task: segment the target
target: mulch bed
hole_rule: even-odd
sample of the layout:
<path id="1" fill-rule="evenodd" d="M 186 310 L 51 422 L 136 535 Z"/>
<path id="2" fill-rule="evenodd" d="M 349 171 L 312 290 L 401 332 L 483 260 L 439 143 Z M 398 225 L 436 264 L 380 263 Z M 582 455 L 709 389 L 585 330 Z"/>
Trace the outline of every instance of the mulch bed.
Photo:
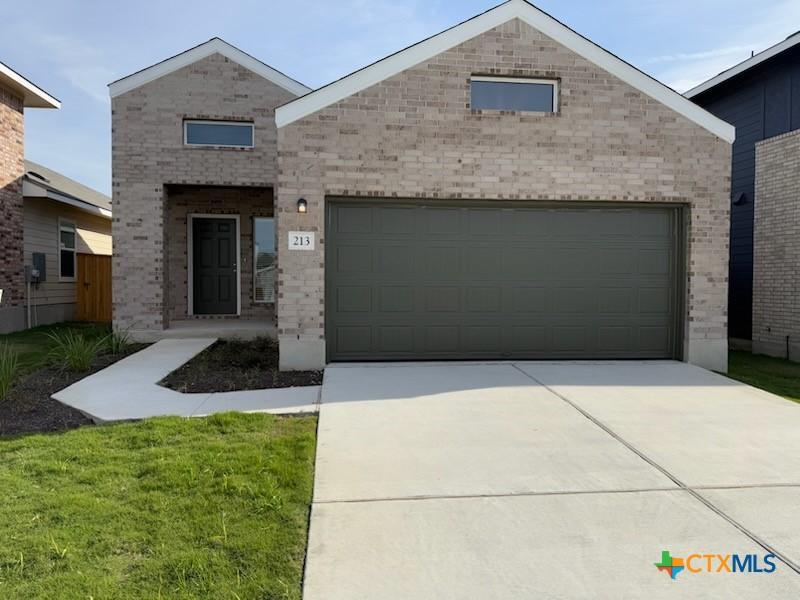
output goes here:
<path id="1" fill-rule="evenodd" d="M 181 392 L 192 393 L 205 393 L 317 385 L 322 383 L 322 371 L 279 371 L 279 357 L 277 343 L 264 337 L 250 341 L 230 340 L 219 341 L 167 376 L 160 384 L 165 387 Z"/>
<path id="2" fill-rule="evenodd" d="M 123 353 L 116 355 L 103 355 L 95 358 L 90 369 L 85 372 L 77 373 L 52 367 L 45 367 L 31 373 L 15 383 L 5 400 L 0 401 L 0 436 L 35 433 L 54 432 L 73 429 L 93 422 L 80 412 L 57 401 L 51 399 L 51 395 L 143 348 L 148 344 L 131 344 Z"/>

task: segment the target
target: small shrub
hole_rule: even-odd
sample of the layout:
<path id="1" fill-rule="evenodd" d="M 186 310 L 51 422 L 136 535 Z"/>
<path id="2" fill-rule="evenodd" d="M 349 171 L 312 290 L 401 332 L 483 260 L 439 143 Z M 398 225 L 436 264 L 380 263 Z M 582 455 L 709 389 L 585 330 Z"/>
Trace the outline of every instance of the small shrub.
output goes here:
<path id="1" fill-rule="evenodd" d="M 7 344 L 0 344 L 0 402 L 5 399 L 19 370 L 19 362 L 17 353 Z"/>
<path id="2" fill-rule="evenodd" d="M 113 331 L 105 337 L 105 344 L 109 352 L 114 355 L 122 354 L 130 344 L 130 338 L 127 330 L 116 330 Z"/>
<path id="3" fill-rule="evenodd" d="M 76 372 L 87 371 L 90 367 L 93 360 L 106 344 L 106 338 L 91 339 L 72 330 L 51 332 L 47 334 L 52 346 L 48 356 L 57 366 Z"/>

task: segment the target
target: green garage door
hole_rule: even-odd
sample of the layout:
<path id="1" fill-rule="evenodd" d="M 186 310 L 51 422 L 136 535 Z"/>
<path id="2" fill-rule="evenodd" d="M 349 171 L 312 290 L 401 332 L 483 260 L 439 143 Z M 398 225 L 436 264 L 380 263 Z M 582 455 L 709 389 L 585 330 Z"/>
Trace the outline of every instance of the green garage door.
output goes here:
<path id="1" fill-rule="evenodd" d="M 678 211 L 672 208 L 631 206 L 558 207 L 486 203 L 368 201 L 343 199 L 328 201 L 326 243 L 326 339 L 329 360 L 548 359 L 674 358 L 678 342 Z"/>

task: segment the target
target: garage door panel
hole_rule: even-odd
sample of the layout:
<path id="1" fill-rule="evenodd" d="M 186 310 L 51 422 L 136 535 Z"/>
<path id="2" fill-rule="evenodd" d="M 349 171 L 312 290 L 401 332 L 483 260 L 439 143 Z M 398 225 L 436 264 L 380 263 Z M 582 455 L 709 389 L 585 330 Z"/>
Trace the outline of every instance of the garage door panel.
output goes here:
<path id="1" fill-rule="evenodd" d="M 427 228 L 423 228 L 422 231 L 426 231 L 431 234 L 450 235 L 457 235 L 461 233 L 462 229 L 462 225 L 461 220 L 463 211 L 458 208 L 428 208 L 423 215 L 423 222 L 427 224 Z"/>
<path id="2" fill-rule="evenodd" d="M 669 288 L 658 287 L 656 288 L 640 288 L 638 291 L 638 312 L 642 314 L 659 314 L 666 315 L 670 314 L 671 308 L 671 297 Z"/>
<path id="3" fill-rule="evenodd" d="M 512 296 L 512 309 L 514 314 L 525 313 L 545 313 L 547 305 L 548 290 L 543 287 L 519 287 L 511 287 L 510 292 Z"/>
<path id="4" fill-rule="evenodd" d="M 378 273 L 390 275 L 412 274 L 415 273 L 414 256 L 409 250 L 408 246 L 393 246 L 378 246 L 377 251 L 378 256 L 377 267 Z"/>
<path id="5" fill-rule="evenodd" d="M 644 275 L 668 275 L 670 270 L 670 254 L 668 250 L 654 249 L 647 249 L 639 251 L 639 274 Z"/>
<path id="6" fill-rule="evenodd" d="M 424 265 L 423 269 L 424 273 L 432 278 L 453 279 L 457 279 L 461 270 L 461 249 L 457 247 L 426 246 L 424 253 Z"/>
<path id="7" fill-rule="evenodd" d="M 500 275 L 499 268 L 503 263 L 503 249 L 495 246 L 481 245 L 473 245 L 465 249 L 465 270 L 470 278 L 489 278 Z"/>
<path id="8" fill-rule="evenodd" d="M 425 353 L 454 355 L 459 353 L 461 349 L 460 336 L 460 328 L 456 325 L 448 326 L 430 326 L 425 329 L 425 344 L 424 349 Z"/>
<path id="9" fill-rule="evenodd" d="M 582 287 L 578 288 L 556 288 L 552 293 L 552 298 L 551 313 L 556 314 L 574 313 L 583 314 L 593 312 L 596 306 L 596 296 L 587 288 Z"/>
<path id="10" fill-rule="evenodd" d="M 372 336 L 371 327 L 367 326 L 351 325 L 353 326 L 342 325 L 335 328 L 335 339 L 337 348 L 343 355 L 352 354 L 369 353 L 373 351 L 371 338 Z"/>
<path id="11" fill-rule="evenodd" d="M 371 298 L 372 288 L 368 286 L 341 286 L 336 288 L 336 302 L 335 307 L 338 312 L 347 313 L 360 313 L 369 312 L 372 307 Z"/>
<path id="12" fill-rule="evenodd" d="M 636 255 L 631 253 L 629 248 L 622 247 L 620 248 L 601 248 L 597 249 L 596 258 L 596 263 L 597 273 L 601 275 L 610 276 L 626 275 L 635 276 L 637 269 L 638 261 Z"/>
<path id="13" fill-rule="evenodd" d="M 465 341 L 464 347 L 467 352 L 477 353 L 496 352 L 497 348 L 501 347 L 502 331 L 501 326 L 483 325 L 485 326 L 478 325 L 476 326 L 466 326 L 464 329 L 465 333 L 464 337 Z"/>
<path id="14" fill-rule="evenodd" d="M 514 326 L 511 331 L 511 347 L 514 352 L 532 355 L 536 355 L 546 351 L 548 347 L 547 340 L 547 328 L 543 325 L 523 325 L 519 326 Z"/>
<path id="15" fill-rule="evenodd" d="M 468 312 L 490 313 L 494 315 L 500 312 L 502 305 L 502 289 L 498 287 L 472 287 L 467 289 L 466 298 L 466 308 Z"/>
<path id="16" fill-rule="evenodd" d="M 605 352 L 624 352 L 632 346 L 634 331 L 632 327 L 628 326 L 601 326 L 598 330 L 598 350 Z"/>
<path id="17" fill-rule="evenodd" d="M 412 326 L 384 326 L 378 328 L 378 351 L 384 353 L 399 353 L 406 354 L 414 351 L 414 330 Z"/>
<path id="18" fill-rule="evenodd" d="M 373 249 L 368 246 L 341 246 L 336 248 L 336 259 L 334 263 L 337 270 L 342 273 L 348 273 L 357 272 L 366 273 L 372 271 L 372 257 Z"/>
<path id="19" fill-rule="evenodd" d="M 335 229 L 336 233 L 346 234 L 365 233 L 370 234 L 373 230 L 372 216 L 373 214 L 373 208 L 369 206 L 342 206 L 336 212 Z"/>
<path id="20" fill-rule="evenodd" d="M 461 306 L 462 288 L 458 287 L 431 286 L 423 289 L 425 312 L 433 313 L 452 312 L 461 312 Z"/>
<path id="21" fill-rule="evenodd" d="M 622 287 L 620 288 L 601 288 L 596 292 L 597 296 L 597 305 L 598 313 L 603 316 L 612 315 L 626 315 L 630 313 L 636 297 L 635 289 L 628 287 Z"/>
<path id="22" fill-rule="evenodd" d="M 552 343 L 553 349 L 557 351 L 584 352 L 587 344 L 587 332 L 585 327 L 579 326 L 555 326 L 552 332 L 553 336 Z"/>
<path id="23" fill-rule="evenodd" d="M 326 234 L 326 339 L 330 360 L 532 358 L 673 358 L 677 339 L 676 271 L 677 218 L 675 210 L 660 207 L 588 208 L 519 206 L 509 203 L 496 207 L 465 205 L 430 206 L 430 202 L 353 201 L 335 200 L 328 203 L 330 229 Z"/>
<path id="24" fill-rule="evenodd" d="M 648 212 L 640 211 L 637 213 L 638 219 L 638 235 L 644 237 L 652 237 L 667 238 L 671 236 L 671 229 L 672 227 L 670 215 L 665 212 L 660 212 L 650 211 Z"/>
<path id="25" fill-rule="evenodd" d="M 378 211 L 379 225 L 379 231 L 384 234 L 410 236 L 414 236 L 418 230 L 417 219 L 416 220 L 417 211 L 412 207 L 388 207 Z"/>
<path id="26" fill-rule="evenodd" d="M 381 312 L 389 313 L 408 312 L 414 311 L 415 295 L 413 286 L 382 286 L 379 290 L 379 294 L 380 302 L 379 306 Z"/>
<path id="27" fill-rule="evenodd" d="M 658 352 L 663 352 L 671 345 L 670 332 L 670 328 L 663 326 L 643 326 L 638 329 L 639 337 L 639 348 L 645 351 Z"/>

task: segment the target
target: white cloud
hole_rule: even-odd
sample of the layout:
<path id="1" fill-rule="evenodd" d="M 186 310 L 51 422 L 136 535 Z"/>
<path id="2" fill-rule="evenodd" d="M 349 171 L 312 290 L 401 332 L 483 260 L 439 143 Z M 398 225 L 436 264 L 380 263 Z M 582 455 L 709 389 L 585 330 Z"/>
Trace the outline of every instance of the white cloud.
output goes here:
<path id="1" fill-rule="evenodd" d="M 800 25 L 800 3 L 795 0 L 784 0 L 765 11 L 761 18 L 740 30 L 733 30 L 729 28 L 724 32 L 725 42 L 718 45 L 692 52 L 656 56 L 648 60 L 647 64 L 660 65 L 664 68 L 654 68 L 656 77 L 678 91 L 683 92 L 696 86 L 723 71 L 728 69 L 749 58 L 753 52 L 758 53 L 783 40 L 798 29 Z M 742 42 L 735 44 L 729 44 L 732 39 Z"/>
<path id="2" fill-rule="evenodd" d="M 61 34 L 52 34 L 44 33 L 36 36 L 35 44 L 49 51 L 45 54 L 53 64 L 58 74 L 74 87 L 100 103 L 108 104 L 107 84 L 115 78 L 113 70 L 104 66 L 103 53 L 93 46 L 81 40 Z"/>

